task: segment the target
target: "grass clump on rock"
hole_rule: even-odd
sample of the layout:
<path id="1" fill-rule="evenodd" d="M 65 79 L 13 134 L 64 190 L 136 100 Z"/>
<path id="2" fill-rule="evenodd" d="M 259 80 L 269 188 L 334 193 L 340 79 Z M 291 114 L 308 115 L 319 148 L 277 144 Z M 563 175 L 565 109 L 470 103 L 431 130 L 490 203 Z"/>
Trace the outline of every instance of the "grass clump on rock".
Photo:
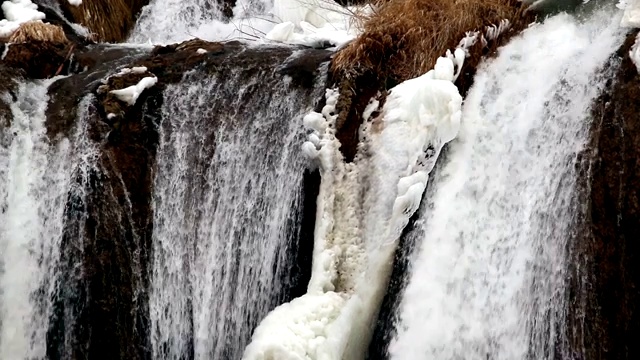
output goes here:
<path id="1" fill-rule="evenodd" d="M 433 68 L 438 57 L 443 56 L 447 50 L 455 48 L 468 31 L 484 32 L 487 26 L 505 24 L 504 20 L 508 21 L 510 32 L 516 33 L 530 22 L 531 18 L 523 15 L 524 9 L 519 0 L 389 0 L 378 3 L 371 14 L 361 17 L 363 33 L 337 54 L 332 63 L 332 72 L 350 75 L 359 75 L 365 73 L 377 73 L 379 80 L 390 78 L 397 83 L 420 75 Z M 478 47 L 483 47 L 478 40 Z M 480 54 L 476 54 L 479 60 Z"/>
<path id="2" fill-rule="evenodd" d="M 147 0 L 83 0 L 81 4 L 76 6 L 70 4 L 66 1 L 61 2 L 65 13 L 70 15 L 70 17 L 73 21 L 81 24 L 86 27 L 94 34 L 98 41 L 111 42 L 120 42 L 124 41 L 135 24 L 137 15 L 140 11 L 149 1 Z"/>
<path id="3" fill-rule="evenodd" d="M 62 28 L 59 26 L 42 22 L 42 21 L 37 20 L 35 21 L 31 21 L 20 24 L 19 28 L 11 34 L 8 38 L 2 40 L 11 43 L 26 43 L 30 41 L 40 41 L 56 43 L 67 43 L 68 40 Z"/>

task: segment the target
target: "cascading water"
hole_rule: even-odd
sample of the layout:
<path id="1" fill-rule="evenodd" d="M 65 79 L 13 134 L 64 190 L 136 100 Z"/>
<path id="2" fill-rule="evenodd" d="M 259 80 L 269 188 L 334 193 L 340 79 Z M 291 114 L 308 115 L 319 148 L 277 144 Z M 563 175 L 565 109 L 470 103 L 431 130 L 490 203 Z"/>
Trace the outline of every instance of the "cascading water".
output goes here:
<path id="1" fill-rule="evenodd" d="M 207 40 L 229 40 L 233 38 L 243 38 L 256 39 L 265 33 L 274 24 L 264 15 L 271 7 L 273 2 L 265 0 L 236 1 L 233 10 L 233 19 L 225 19 L 224 8 L 226 2 L 214 0 L 193 0 L 189 1 L 173 0 L 152 0 L 149 5 L 145 6 L 129 39 L 130 42 L 143 43 L 150 41 L 154 43 L 167 43 L 183 41 L 195 36 Z"/>
<path id="2" fill-rule="evenodd" d="M 45 126 L 45 111 L 47 103 L 47 88 L 51 81 L 20 84 L 15 101 L 7 97 L 4 101 L 10 104 L 13 119 L 7 119 L 10 126 L 1 130 L 0 141 L 0 359 L 39 359 L 45 357 L 46 347 L 45 338 L 52 310 L 52 304 L 57 285 L 59 252 L 63 229 L 63 217 L 74 161 L 74 148 L 66 137 L 53 142 L 48 139 Z"/>
<path id="3" fill-rule="evenodd" d="M 364 112 L 357 155 L 353 162 L 344 161 L 336 135 L 338 90 L 328 90 L 322 113 L 309 112 L 324 90 L 304 79 L 282 75 L 288 61 L 302 54 L 299 66 L 310 74 L 327 53 L 233 44 L 209 45 L 211 50 L 193 49 L 187 61 L 199 64 L 188 74 L 163 74 L 161 50 L 149 56 L 158 71 L 158 86 L 141 93 L 141 102 L 123 108 L 123 115 L 107 114 L 104 97 L 84 94 L 98 91 L 90 85 L 84 91 L 74 136 L 48 139 L 45 117 L 49 81 L 21 84 L 13 98 L 3 93 L 13 118 L 0 120 L 0 359 L 85 358 L 221 359 L 363 359 L 380 301 L 386 289 L 396 242 L 417 206 L 442 146 L 457 135 L 462 101 L 453 83 L 461 64 L 458 53 L 440 60 L 435 71 L 400 84 L 371 102 Z M 565 14 L 530 27 L 477 72 L 474 85 L 464 103 L 461 132 L 440 161 L 410 236 L 416 245 L 395 322 L 388 356 L 394 359 L 572 359 L 565 346 L 567 243 L 575 224 L 576 155 L 585 147 L 591 103 L 604 86 L 603 63 L 622 41 L 617 18 L 605 10 L 582 21 Z M 198 37 L 219 40 L 274 28 L 268 20 L 249 17 L 269 13 L 272 3 L 258 0 L 237 1 L 230 23 L 228 9 L 217 0 L 154 0 L 145 8 L 129 41 L 167 43 Z M 314 238 L 305 224 L 306 208 L 303 175 L 308 164 L 303 151 L 316 160 L 322 175 Z M 305 143 L 301 115 L 309 113 L 306 122 L 312 132 Z M 312 277 L 311 262 L 297 262 L 303 252 L 314 257 Z M 185 49 L 163 49 L 174 55 Z M 312 76 L 325 77 L 326 67 Z"/>
<path id="4" fill-rule="evenodd" d="M 306 161 L 299 150 L 303 134 L 301 116 L 319 96 L 318 91 L 299 90 L 288 84 L 291 78 L 284 78 L 275 71 L 279 61 L 276 57 L 264 70 L 238 69 L 209 78 L 199 73 L 188 74 L 182 82 L 165 89 L 157 172 L 155 183 L 153 253 L 150 295 L 151 327 L 153 355 L 157 359 L 238 359 L 255 326 L 274 306 L 290 299 L 289 291 L 297 285 L 295 266 L 291 261 L 300 234 L 302 181 Z M 312 242 L 311 237 L 299 241 Z"/>
<path id="5" fill-rule="evenodd" d="M 397 314 L 396 335 L 389 348 L 391 359 L 540 359 L 571 358 L 562 352 L 567 241 L 570 237 L 575 215 L 576 156 L 584 146 L 588 132 L 590 104 L 603 88 L 605 79 L 599 72 L 610 55 L 621 44 L 623 37 L 618 28 L 619 17 L 605 11 L 590 16 L 584 23 L 564 13 L 526 30 L 501 50 L 497 58 L 479 69 L 474 84 L 465 102 L 460 136 L 450 146 L 446 162 L 430 185 L 434 187 L 425 212 L 424 235 L 413 256 L 407 285 Z"/>

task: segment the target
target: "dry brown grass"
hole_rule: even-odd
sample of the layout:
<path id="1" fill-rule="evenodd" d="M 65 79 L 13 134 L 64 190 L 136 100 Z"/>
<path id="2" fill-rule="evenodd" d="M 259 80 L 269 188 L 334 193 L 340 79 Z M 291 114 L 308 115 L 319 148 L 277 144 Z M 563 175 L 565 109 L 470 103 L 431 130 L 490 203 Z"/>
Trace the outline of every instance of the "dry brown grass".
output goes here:
<path id="1" fill-rule="evenodd" d="M 148 0 L 83 0 L 81 5 L 77 6 L 70 5 L 67 1 L 62 1 L 61 4 L 66 12 L 71 15 L 72 19 L 86 27 L 94 34 L 98 41 L 111 42 L 120 42 L 124 41 L 135 24 L 137 14 L 138 14 L 143 6 L 148 3 Z"/>
<path id="2" fill-rule="evenodd" d="M 438 57 L 443 56 L 447 50 L 455 48 L 468 31 L 484 31 L 485 27 L 492 24 L 499 24 L 502 19 L 509 19 L 512 29 L 522 29 L 531 19 L 523 16 L 523 9 L 518 0 L 390 0 L 379 3 L 374 13 L 366 18 L 361 19 L 363 31 L 360 36 L 337 54 L 332 63 L 333 74 L 356 75 L 371 72 L 378 74 L 379 80 L 391 79 L 395 81 L 401 81 L 421 75 L 433 67 Z"/>
<path id="3" fill-rule="evenodd" d="M 20 26 L 7 40 L 8 42 L 15 43 L 24 43 L 35 40 L 38 41 L 43 41 L 57 43 L 66 43 L 68 40 L 63 30 L 60 26 L 50 24 L 39 21 L 30 21 L 20 25 Z"/>

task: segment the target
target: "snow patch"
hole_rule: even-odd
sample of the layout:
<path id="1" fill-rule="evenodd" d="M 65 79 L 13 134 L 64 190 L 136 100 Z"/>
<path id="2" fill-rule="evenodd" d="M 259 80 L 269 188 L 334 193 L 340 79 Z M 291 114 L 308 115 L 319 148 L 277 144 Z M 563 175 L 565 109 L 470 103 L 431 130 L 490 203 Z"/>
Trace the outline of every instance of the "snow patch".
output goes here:
<path id="1" fill-rule="evenodd" d="M 73 6 L 80 6 L 82 4 L 82 0 L 68 0 L 68 3 Z"/>
<path id="2" fill-rule="evenodd" d="M 114 75 L 114 76 L 118 77 L 129 74 L 140 74 L 144 73 L 148 71 L 147 67 L 143 66 L 139 66 L 141 67 L 124 68 L 119 70 L 119 72 Z"/>
<path id="3" fill-rule="evenodd" d="M 144 90 L 153 87 L 157 82 L 157 77 L 145 77 L 139 81 L 136 85 L 130 86 L 126 88 L 117 90 L 111 90 L 110 93 L 114 94 L 118 99 L 126 103 L 131 106 L 135 104 L 137 100 L 140 95 Z"/>
<path id="4" fill-rule="evenodd" d="M 148 71 L 147 67 L 143 66 L 138 66 L 140 67 L 124 68 L 120 69 L 118 72 L 105 78 L 101 80 L 101 83 L 106 85 L 107 84 L 109 79 L 113 77 L 121 77 L 125 75 L 132 74 L 143 74 Z"/>
<path id="5" fill-rule="evenodd" d="M 36 10 L 38 9 L 37 5 L 28 0 L 11 0 L 9 1 L 4 1 L 1 6 L 2 10 L 3 10 L 5 19 L 0 20 L 0 37 L 9 37 L 19 28 L 20 24 L 31 21 L 42 20 L 45 18 L 45 14 Z"/>
<path id="6" fill-rule="evenodd" d="M 200 48 L 196 50 L 197 54 L 204 54 L 208 52 L 208 51 L 202 48 Z"/>
<path id="7" fill-rule="evenodd" d="M 410 217 L 418 208 L 431 171 L 444 144 L 456 137 L 460 123 L 462 97 L 453 83 L 466 56 L 463 47 L 438 60 L 434 69 L 417 78 L 406 81 L 391 89 L 382 110 L 377 99 L 372 99 L 366 109 L 356 156 L 353 162 L 347 164 L 339 150 L 340 142 L 335 138 L 336 106 L 339 96 L 336 89 L 326 89 L 326 104 L 320 113 L 312 112 L 303 118 L 304 125 L 312 131 L 301 150 L 318 163 L 322 178 L 317 204 L 313 254 L 312 275 L 305 295 L 275 309 L 257 327 L 243 356 L 244 360 L 294 359 L 299 360 L 334 360 L 363 358 L 370 339 L 373 324 L 388 283 L 397 242 Z"/>

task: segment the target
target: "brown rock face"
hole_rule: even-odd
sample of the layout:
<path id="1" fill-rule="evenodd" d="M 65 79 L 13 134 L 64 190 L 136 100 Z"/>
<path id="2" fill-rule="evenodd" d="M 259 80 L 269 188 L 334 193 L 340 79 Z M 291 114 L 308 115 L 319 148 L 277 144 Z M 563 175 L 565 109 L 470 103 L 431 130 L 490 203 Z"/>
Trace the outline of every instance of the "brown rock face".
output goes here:
<path id="1" fill-rule="evenodd" d="M 640 344 L 637 339 L 640 328 L 640 203 L 640 77 L 627 52 L 635 40 L 635 34 L 631 34 L 611 62 L 611 68 L 614 72 L 613 81 L 594 105 L 591 146 L 584 154 L 582 174 L 583 183 L 579 193 L 585 209 L 580 219 L 583 225 L 577 232 L 577 237 L 572 248 L 572 265 L 568 327 L 573 359 L 640 359 Z"/>
<path id="2" fill-rule="evenodd" d="M 39 41 L 29 41 L 31 42 L 7 45 L 8 50 L 3 62 L 4 65 L 15 69 L 21 69 L 25 71 L 27 77 L 37 79 L 49 78 L 61 74 L 66 74 L 69 68 L 70 59 L 74 45 L 66 43 L 58 43 Z"/>

